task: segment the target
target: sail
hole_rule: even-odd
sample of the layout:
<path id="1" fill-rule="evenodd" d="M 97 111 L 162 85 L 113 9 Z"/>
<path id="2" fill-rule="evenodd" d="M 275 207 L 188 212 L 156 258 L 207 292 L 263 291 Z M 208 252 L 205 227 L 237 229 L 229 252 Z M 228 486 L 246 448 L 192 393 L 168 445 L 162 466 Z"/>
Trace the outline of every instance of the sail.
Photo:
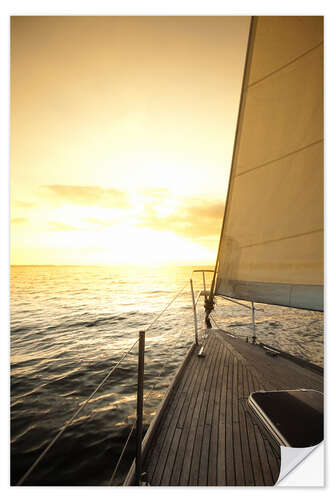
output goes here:
<path id="1" fill-rule="evenodd" d="M 215 294 L 253 301 L 323 311 L 323 17 L 264 17 L 252 18 L 230 178 L 229 187 L 216 268 Z"/>

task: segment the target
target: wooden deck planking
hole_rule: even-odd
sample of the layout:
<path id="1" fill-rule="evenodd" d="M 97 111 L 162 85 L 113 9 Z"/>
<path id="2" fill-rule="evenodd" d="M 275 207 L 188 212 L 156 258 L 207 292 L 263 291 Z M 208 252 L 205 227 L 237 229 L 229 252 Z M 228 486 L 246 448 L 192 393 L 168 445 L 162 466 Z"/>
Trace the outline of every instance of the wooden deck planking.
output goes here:
<path id="1" fill-rule="evenodd" d="M 233 392 L 232 388 L 233 372 L 233 358 L 230 354 L 229 359 L 229 363 L 228 376 L 226 382 L 226 400 L 225 423 L 225 444 L 226 466 L 225 465 L 226 473 L 226 478 L 227 484 L 231 485 L 235 485 L 235 469 L 234 460 L 233 437 L 233 421 L 232 404 Z"/>
<path id="2" fill-rule="evenodd" d="M 198 349 L 194 350 L 180 380 L 173 386 L 172 394 L 156 429 L 144 462 L 144 469 L 148 474 L 148 480 L 151 485 L 273 485 L 278 478 L 280 465 L 279 447 L 266 430 L 251 414 L 246 403 L 249 393 L 259 390 L 282 389 L 304 387 L 322 390 L 322 376 L 279 356 L 273 358 L 267 355 L 261 348 L 230 337 L 221 331 L 212 330 L 206 345 L 205 358 L 198 358 L 197 353 Z M 282 377 L 280 369 L 284 369 Z"/>
<path id="3" fill-rule="evenodd" d="M 219 368 L 216 383 L 213 409 L 212 424 L 210 439 L 210 453 L 209 457 L 208 478 L 207 485 L 217 485 L 217 471 L 218 463 L 217 459 L 218 455 L 219 422 L 220 398 L 222 384 L 223 382 L 223 372 L 225 368 L 226 350 L 221 345 L 220 349 L 221 351 Z"/>
<path id="4" fill-rule="evenodd" d="M 184 403 L 178 416 L 178 419 L 176 423 L 176 430 L 180 431 L 175 434 L 170 447 L 165 468 L 162 478 L 161 484 L 172 484 L 171 479 L 174 466 L 180 447 L 180 440 L 181 436 L 185 436 L 186 434 L 184 431 L 184 423 L 189 411 L 189 407 L 192 399 L 193 393 L 195 394 L 196 389 L 200 383 L 197 383 L 201 373 L 200 359 L 196 358 L 196 377 L 193 377 L 193 385 L 191 393 L 187 399 L 185 399 Z"/>
<path id="5" fill-rule="evenodd" d="M 239 390 L 239 394 L 241 399 L 239 407 L 240 423 L 240 437 L 242 445 L 242 449 L 244 469 L 244 477 L 245 485 L 254 485 L 255 483 L 253 468 L 251 458 L 251 454 L 249 442 L 248 428 L 248 424 L 246 418 L 243 406 L 246 400 L 245 397 L 246 391 L 244 383 L 244 375 L 245 367 L 241 363 L 239 373 L 240 379 Z"/>
<path id="6" fill-rule="evenodd" d="M 163 423 L 163 427 L 160 432 L 161 425 L 158 423 L 157 430 L 159 433 L 159 439 L 156 445 L 149 448 L 147 455 L 147 459 L 153 464 L 157 464 L 158 462 L 159 455 L 163 446 L 165 437 L 167 434 L 168 429 L 168 425 L 172 420 L 174 412 L 173 402 L 175 398 L 177 393 L 176 388 L 172 392 L 164 413 L 166 416 Z M 186 387 L 190 379 L 190 375 L 192 371 L 192 366 L 195 362 L 195 358 L 191 357 L 188 368 L 184 374 L 181 380 L 182 385 L 178 387 L 179 391 L 186 390 Z M 155 473 L 154 472 L 154 467 L 152 467 L 151 474 Z"/>
<path id="7" fill-rule="evenodd" d="M 210 351 L 207 351 L 206 358 L 200 358 L 200 360 L 203 365 L 203 375 L 193 410 L 193 414 L 185 421 L 184 432 L 188 434 L 185 457 L 181 473 L 180 480 L 180 485 L 187 485 L 191 484 L 190 479 L 193 475 L 192 468 L 193 470 L 192 463 L 196 440 L 197 428 L 198 427 L 203 397 L 210 386 L 210 381 L 209 376 L 211 372 L 215 353 L 212 345 L 210 345 Z M 205 362 L 208 356 L 211 358 L 208 368 Z M 194 484 L 196 484 L 195 480 Z"/>
<path id="8" fill-rule="evenodd" d="M 250 370 L 245 366 L 244 367 L 243 375 L 244 379 L 245 393 L 245 400 L 242 408 L 246 425 L 246 429 L 248 440 L 250 463 L 251 464 L 247 463 L 247 467 L 251 466 L 252 472 L 253 470 L 254 485 L 261 485 L 265 484 L 262 470 L 255 432 L 252 420 L 249 416 L 248 410 L 246 408 L 246 403 L 248 395 L 254 390 L 253 385 L 250 380 L 251 376 Z"/>
<path id="9" fill-rule="evenodd" d="M 222 383 L 222 387 L 219 404 L 219 420 L 218 425 L 219 433 L 218 438 L 217 461 L 217 485 L 222 485 L 226 484 L 226 424 L 226 394 L 227 384 L 226 382 L 228 378 L 229 364 L 230 354 L 228 350 L 224 348 L 225 352 L 225 363 L 224 367 Z"/>
<path id="10" fill-rule="evenodd" d="M 199 470 L 198 485 L 207 485 L 208 483 L 209 458 L 210 454 L 210 446 L 212 427 L 213 414 L 214 408 L 215 394 L 217 383 L 217 379 L 219 368 L 221 362 L 221 358 L 220 353 L 221 347 L 220 345 L 216 353 L 216 359 L 214 368 L 214 372 L 209 395 L 206 407 L 206 413 L 203 420 L 200 421 L 203 428 L 201 451 L 199 458 L 200 460 L 199 466 Z"/>
<path id="11" fill-rule="evenodd" d="M 196 357 L 197 363 L 197 377 L 195 385 L 195 389 L 193 390 L 192 395 L 183 411 L 179 418 L 178 425 L 183 431 L 179 443 L 171 477 L 170 484 L 174 485 L 178 485 L 180 481 L 180 477 L 183 469 L 183 463 L 187 460 L 188 456 L 185 456 L 187 450 L 188 434 L 192 416 L 199 391 L 201 378 L 204 370 L 204 363 L 202 363 L 202 359 Z"/>
<path id="12" fill-rule="evenodd" d="M 207 484 L 207 477 L 203 480 L 203 475 L 207 475 L 208 470 L 208 464 L 209 442 L 210 430 L 208 410 L 212 407 L 213 397 L 211 397 L 212 390 L 215 388 L 214 383 L 216 371 L 216 366 L 218 359 L 218 350 L 214 351 L 214 356 L 210 365 L 210 370 L 208 373 L 207 381 L 201 402 L 195 437 L 191 465 L 191 469 L 189 481 L 191 485 L 195 485 L 200 484 L 200 475 L 202 484 Z"/>
<path id="13" fill-rule="evenodd" d="M 166 412 L 167 416 L 163 422 L 163 426 L 159 434 L 159 438 L 155 446 L 150 449 L 149 459 L 151 464 L 155 465 L 150 472 L 150 476 L 154 478 L 154 482 L 159 483 L 160 477 L 163 472 L 163 468 L 161 466 L 165 463 L 169 449 L 170 440 L 173 438 L 173 434 L 175 430 L 175 424 L 177 421 L 177 416 L 181 410 L 184 401 L 178 395 L 185 394 L 190 400 L 191 394 L 191 390 L 195 385 L 195 379 L 193 375 L 197 361 L 195 356 L 192 356 L 187 369 L 182 378 L 182 383 L 178 388 L 178 390 L 174 390 Z M 160 467 L 157 468 L 157 463 Z"/>
<path id="14" fill-rule="evenodd" d="M 161 484 L 165 465 L 168 459 L 170 448 L 173 447 L 177 451 L 179 432 L 174 436 L 176 427 L 182 428 L 182 421 L 185 421 L 185 417 L 187 413 L 188 407 L 196 393 L 200 387 L 200 380 L 198 380 L 201 374 L 200 366 L 201 366 L 197 356 L 193 356 L 193 362 L 191 370 L 189 370 L 188 385 L 184 391 L 177 391 L 174 400 L 175 411 L 169 419 L 169 423 L 163 426 L 161 437 L 164 437 L 164 441 L 160 440 L 156 447 L 158 452 L 156 458 L 156 464 L 158 463 L 159 467 L 155 469 L 152 475 L 152 481 L 156 484 Z"/>
<path id="15" fill-rule="evenodd" d="M 234 441 L 235 473 L 236 485 L 245 485 L 244 471 L 243 456 L 240 435 L 240 429 L 239 406 L 240 403 L 239 398 L 238 371 L 240 367 L 241 363 L 234 357 L 233 386 L 233 428 L 237 429 L 234 435 Z"/>
<path id="16" fill-rule="evenodd" d="M 263 429 L 259 427 L 259 423 L 250 413 L 249 418 L 252 423 L 258 452 L 258 456 L 262 474 L 263 481 L 263 485 L 271 484 L 274 482 L 274 478 L 271 475 L 271 471 L 264 441 L 264 436 L 262 430 Z M 273 388 L 271 387 L 266 389 L 260 379 L 254 374 L 252 370 L 249 370 L 248 378 L 249 382 L 249 393 L 262 390 L 268 390 Z"/>

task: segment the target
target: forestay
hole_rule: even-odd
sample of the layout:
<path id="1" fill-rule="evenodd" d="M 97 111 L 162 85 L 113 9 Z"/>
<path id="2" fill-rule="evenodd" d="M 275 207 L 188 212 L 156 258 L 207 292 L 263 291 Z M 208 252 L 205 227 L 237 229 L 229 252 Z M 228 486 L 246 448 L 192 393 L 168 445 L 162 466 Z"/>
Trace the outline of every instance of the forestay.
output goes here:
<path id="1" fill-rule="evenodd" d="M 217 262 L 215 294 L 254 301 L 323 311 L 323 17 L 285 17 L 276 16 L 253 18 L 251 26 L 226 208 Z"/>

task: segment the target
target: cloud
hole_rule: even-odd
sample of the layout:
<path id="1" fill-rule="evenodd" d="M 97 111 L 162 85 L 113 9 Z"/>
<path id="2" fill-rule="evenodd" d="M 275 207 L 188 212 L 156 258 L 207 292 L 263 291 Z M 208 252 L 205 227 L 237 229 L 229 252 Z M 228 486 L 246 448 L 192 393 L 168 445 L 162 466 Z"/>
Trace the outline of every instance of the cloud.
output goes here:
<path id="1" fill-rule="evenodd" d="M 212 219 L 221 221 L 224 213 L 224 204 L 219 202 L 213 203 L 206 202 L 202 202 L 199 204 L 193 205 L 188 208 L 188 210 L 192 217 L 197 216 L 206 219 Z"/>
<path id="2" fill-rule="evenodd" d="M 27 208 L 31 208 L 37 205 L 38 204 L 34 202 L 18 201 L 16 203 L 18 207 Z"/>
<path id="3" fill-rule="evenodd" d="M 110 227 L 111 226 L 115 224 L 112 221 L 106 220 L 101 219 L 92 217 L 89 217 L 85 219 L 85 221 L 94 226 L 98 228 Z"/>
<path id="4" fill-rule="evenodd" d="M 181 197 L 164 188 L 148 188 L 138 191 L 138 195 L 142 197 L 142 203 L 138 210 L 135 204 L 131 207 L 124 192 L 113 189 L 104 189 L 97 186 L 80 186 L 50 185 L 44 187 L 59 200 L 86 206 L 92 205 L 105 208 L 113 207 L 130 209 L 124 212 L 120 219 L 118 213 L 114 218 L 107 213 L 105 218 L 89 216 L 81 220 L 80 227 L 75 227 L 59 221 L 50 222 L 49 226 L 56 231 L 72 231 L 81 230 L 86 231 L 106 229 L 124 223 L 156 230 L 174 233 L 186 238 L 201 240 L 205 245 L 216 241 L 220 233 L 224 210 L 224 204 L 220 201 L 209 199 L 208 195 L 204 197 Z"/>
<path id="5" fill-rule="evenodd" d="M 49 227 L 56 231 L 89 231 L 99 229 L 101 229 L 115 225 L 113 222 L 101 219 L 89 217 L 80 222 L 87 222 L 89 225 L 89 227 L 85 226 L 75 227 L 76 226 L 69 225 L 60 221 L 53 221 L 49 222 Z"/>
<path id="6" fill-rule="evenodd" d="M 50 226 L 52 230 L 59 231 L 73 231 L 81 229 L 58 221 L 52 221 L 50 222 L 49 221 L 49 226 Z"/>
<path id="7" fill-rule="evenodd" d="M 174 196 L 169 189 L 165 188 L 144 188 L 139 191 L 144 195 L 144 196 L 149 198 L 156 199 L 164 199 L 168 197 L 169 198 Z"/>
<path id="8" fill-rule="evenodd" d="M 88 186 L 66 185 L 55 184 L 51 185 L 42 186 L 43 189 L 48 191 L 47 195 L 61 202 L 67 202 L 78 205 L 89 206 L 99 206 L 105 208 L 128 208 L 129 204 L 126 193 L 119 190 L 110 188 L 106 189 L 96 186 Z"/>
<path id="9" fill-rule="evenodd" d="M 144 226 L 156 230 L 173 232 L 187 238 L 195 238 L 195 239 L 218 236 L 220 233 L 222 220 L 224 212 L 224 207 L 223 203 L 217 202 L 205 202 L 202 200 L 191 200 L 183 200 L 183 204 L 173 213 L 163 217 L 159 216 L 154 206 L 146 206 L 146 215 L 142 217 L 139 222 L 139 226 Z"/>
<path id="10" fill-rule="evenodd" d="M 15 218 L 11 219 L 11 223 L 16 224 L 20 224 L 25 223 L 29 220 L 27 218 L 17 217 L 19 218 Z"/>

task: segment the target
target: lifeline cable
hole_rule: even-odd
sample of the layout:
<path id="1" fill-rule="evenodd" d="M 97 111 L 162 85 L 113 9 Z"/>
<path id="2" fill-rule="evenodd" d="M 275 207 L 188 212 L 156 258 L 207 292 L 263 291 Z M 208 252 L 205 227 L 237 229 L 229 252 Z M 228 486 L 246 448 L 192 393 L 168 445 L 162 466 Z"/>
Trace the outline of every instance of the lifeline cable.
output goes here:
<path id="1" fill-rule="evenodd" d="M 154 319 L 148 326 L 144 331 L 146 332 L 150 330 L 151 328 L 162 315 L 168 308 L 176 299 L 183 291 L 187 284 L 186 282 L 183 287 L 180 290 L 167 305 Z"/>
<path id="2" fill-rule="evenodd" d="M 23 484 L 23 483 L 35 468 L 44 456 L 53 445 L 57 441 L 67 428 L 73 421 L 79 413 L 80 413 L 90 400 L 102 386 L 111 375 L 117 367 L 122 361 L 132 350 L 134 346 L 138 343 L 139 339 L 137 339 L 128 351 L 126 351 L 120 359 L 104 378 L 83 404 L 79 406 L 70 419 L 64 425 L 53 439 L 45 449 L 39 456 L 17 483 L 17 487 Z"/>
<path id="3" fill-rule="evenodd" d="M 130 439 L 133 433 L 135 426 L 135 422 L 134 422 L 124 445 L 118 460 L 113 471 L 111 478 L 109 481 L 108 485 L 111 486 L 114 480 L 120 464 L 125 452 Z M 144 399 L 145 404 L 149 399 L 154 390 L 157 385 L 157 381 L 161 376 L 162 372 L 161 370 L 155 378 L 155 381 L 146 397 Z M 183 327 L 180 332 L 179 337 L 181 336 L 181 335 L 184 331 L 185 327 Z"/>
<path id="4" fill-rule="evenodd" d="M 64 425 L 49 444 L 44 450 L 38 457 L 18 482 L 16 486 L 21 486 L 45 455 L 57 440 L 58 440 L 68 427 L 96 393 L 104 384 L 123 360 L 132 350 L 134 346 L 138 343 L 139 339 L 137 339 L 133 344 L 128 351 L 126 351 L 119 361 L 115 365 L 104 378 L 101 382 L 81 406 L 79 406 L 70 419 Z M 167 305 L 154 319 L 148 326 L 145 330 L 146 333 L 149 330 L 176 299 L 183 291 L 187 283 L 186 282 L 182 288 L 179 291 Z M 119 460 L 120 462 L 122 455 Z M 128 441 L 130 437 L 129 435 Z"/>

